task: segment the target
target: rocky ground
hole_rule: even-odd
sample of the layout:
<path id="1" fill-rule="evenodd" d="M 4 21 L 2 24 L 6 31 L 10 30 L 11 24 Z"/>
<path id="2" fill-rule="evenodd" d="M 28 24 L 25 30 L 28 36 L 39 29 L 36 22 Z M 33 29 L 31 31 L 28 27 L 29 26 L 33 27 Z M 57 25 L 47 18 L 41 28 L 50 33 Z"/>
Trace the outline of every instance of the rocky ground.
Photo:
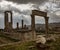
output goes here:
<path id="1" fill-rule="evenodd" d="M 36 46 L 36 42 L 23 42 L 19 43 L 17 42 L 16 44 L 10 45 L 5 45 L 7 46 L 3 45 L 5 46 L 0 46 L 0 48 L 0 50 L 33 50 L 37 50 Z M 50 46 L 49 50 L 60 50 L 60 34 L 46 34 L 48 35 L 44 34 L 41 36 L 44 36 L 46 39 L 47 40 L 46 45 Z M 14 43 L 15 39 L 12 39 L 8 37 L 6 37 L 0 34 L 1 35 L 0 38 L 0 45 L 3 44 L 12 43 Z M 29 49 L 29 45 L 31 47 L 32 45 L 32 49 L 30 47 Z"/>

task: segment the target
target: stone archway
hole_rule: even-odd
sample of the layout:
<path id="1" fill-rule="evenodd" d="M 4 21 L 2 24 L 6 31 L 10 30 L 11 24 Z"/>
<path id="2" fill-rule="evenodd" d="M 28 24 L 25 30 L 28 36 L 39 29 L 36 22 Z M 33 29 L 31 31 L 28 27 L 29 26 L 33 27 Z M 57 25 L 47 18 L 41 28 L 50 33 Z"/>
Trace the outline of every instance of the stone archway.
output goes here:
<path id="1" fill-rule="evenodd" d="M 49 17 L 47 17 L 47 12 L 40 11 L 36 10 L 32 10 L 31 19 L 31 26 L 32 34 L 32 38 L 35 39 L 36 38 L 35 27 L 35 15 L 41 16 L 45 18 L 45 29 L 46 27 L 45 32 L 47 35 L 48 31 L 48 21 Z"/>

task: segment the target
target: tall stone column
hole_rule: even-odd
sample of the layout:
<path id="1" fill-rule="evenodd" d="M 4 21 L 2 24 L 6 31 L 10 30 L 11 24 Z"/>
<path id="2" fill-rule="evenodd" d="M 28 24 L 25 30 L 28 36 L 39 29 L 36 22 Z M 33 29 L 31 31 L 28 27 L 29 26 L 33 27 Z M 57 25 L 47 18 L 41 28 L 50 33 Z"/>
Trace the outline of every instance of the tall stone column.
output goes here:
<path id="1" fill-rule="evenodd" d="M 23 20 L 21 21 L 22 25 L 22 30 L 24 26 L 24 21 Z"/>
<path id="2" fill-rule="evenodd" d="M 17 29 L 19 29 L 19 23 L 17 21 Z"/>
<path id="3" fill-rule="evenodd" d="M 48 21 L 49 17 L 45 17 L 45 26 L 46 30 L 45 28 L 45 33 L 48 34 Z"/>
<path id="4" fill-rule="evenodd" d="M 13 20 L 12 16 L 12 12 L 10 12 L 11 14 L 11 27 L 12 29 Z"/>
<path id="5" fill-rule="evenodd" d="M 36 38 L 35 27 L 35 16 L 33 15 L 31 15 L 31 25 L 32 35 L 32 39 L 35 39 Z"/>
<path id="6" fill-rule="evenodd" d="M 5 29 L 6 32 L 8 29 L 8 13 L 4 12 L 5 17 L 4 18 L 5 26 L 4 30 Z"/>
<path id="7" fill-rule="evenodd" d="M 6 11 L 4 12 L 5 18 L 4 17 L 5 21 L 4 20 L 5 24 L 5 31 L 10 32 L 12 31 L 12 12 L 10 11 Z M 9 12 L 11 16 L 10 15 L 10 19 L 9 16 Z M 9 23 L 9 19 L 11 20 Z"/>

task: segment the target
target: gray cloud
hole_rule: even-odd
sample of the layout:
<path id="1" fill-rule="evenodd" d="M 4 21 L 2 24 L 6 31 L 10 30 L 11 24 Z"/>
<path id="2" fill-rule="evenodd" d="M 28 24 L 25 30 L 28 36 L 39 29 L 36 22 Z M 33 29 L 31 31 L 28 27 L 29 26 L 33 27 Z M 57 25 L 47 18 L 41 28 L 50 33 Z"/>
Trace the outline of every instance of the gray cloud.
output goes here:
<path id="1" fill-rule="evenodd" d="M 9 1 L 15 2 L 21 4 L 29 3 L 32 2 L 30 3 L 40 4 L 49 0 L 6 0 Z"/>
<path id="2" fill-rule="evenodd" d="M 0 6 L 0 14 L 2 14 L 5 10 L 10 10 L 13 11 L 14 13 L 13 13 L 13 26 L 16 27 L 16 23 L 19 22 L 20 25 L 21 25 L 21 20 L 24 19 L 25 24 L 30 24 L 31 23 L 31 19 L 30 19 L 30 12 L 31 12 L 31 9 L 27 9 L 22 11 L 21 8 L 18 9 L 18 8 L 16 8 L 18 5 L 21 6 L 21 4 L 25 4 L 28 3 L 29 4 L 29 2 L 31 2 L 31 4 L 34 3 L 34 5 L 32 5 L 32 8 L 40 10 L 39 8 L 40 5 L 42 5 L 42 3 L 43 3 L 49 0 L 7 0 L 8 3 L 11 1 L 12 2 L 12 4 L 15 4 L 16 3 L 17 5 L 16 6 L 13 6 L 11 4 L 8 4 L 3 7 Z M 60 21 L 60 17 L 55 14 L 52 13 L 52 14 L 50 14 L 50 19 L 49 19 L 49 22 L 59 22 Z M 36 23 L 44 23 L 44 19 L 41 19 L 40 17 L 39 18 L 36 18 Z M 0 28 L 4 27 L 4 21 L 3 22 L 4 18 L 1 17 L 0 19 L 0 22 L 1 24 L 0 24 Z M 59 7 L 56 8 L 57 10 L 54 13 L 60 11 L 60 8 Z M 16 15 L 16 13 L 18 14 Z M 26 17 L 26 15 L 28 16 Z M 18 4 L 17 3 L 18 3 Z M 44 4 L 43 4 L 44 5 Z M 3 5 L 2 5 L 3 6 Z M 30 5 L 29 5 L 30 6 Z M 26 7 L 25 7 L 26 8 Z M 58 9 L 57 8 L 58 8 Z M 59 9 L 59 10 L 58 9 Z M 58 11 L 57 10 L 58 10 Z M 0 15 L 1 16 L 1 15 Z M 41 22 L 40 22 L 41 21 Z"/>

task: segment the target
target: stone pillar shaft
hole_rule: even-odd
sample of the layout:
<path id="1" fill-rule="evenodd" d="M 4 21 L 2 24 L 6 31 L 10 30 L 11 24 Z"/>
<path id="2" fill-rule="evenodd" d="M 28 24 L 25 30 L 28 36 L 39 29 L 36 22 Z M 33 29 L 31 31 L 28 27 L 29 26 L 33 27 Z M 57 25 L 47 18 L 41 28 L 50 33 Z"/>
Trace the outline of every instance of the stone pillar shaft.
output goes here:
<path id="1" fill-rule="evenodd" d="M 35 27 L 35 16 L 33 15 L 31 15 L 31 25 L 32 35 L 32 39 L 35 39 L 36 38 Z"/>
<path id="2" fill-rule="evenodd" d="M 5 15 L 4 19 L 5 25 L 5 29 L 8 29 L 8 13 L 5 12 L 4 15 Z"/>
<path id="3" fill-rule="evenodd" d="M 12 30 L 12 12 L 10 11 L 6 11 L 4 12 L 5 18 L 4 16 L 5 22 L 4 20 L 5 24 L 5 31 L 9 31 Z M 9 23 L 9 14 L 7 13 L 10 13 L 11 17 L 10 15 L 10 19 L 11 21 Z"/>
<path id="4" fill-rule="evenodd" d="M 17 21 L 17 29 L 19 29 L 19 23 Z"/>
<path id="5" fill-rule="evenodd" d="M 35 19 L 34 15 L 31 15 L 31 27 L 32 31 L 35 31 Z"/>
<path id="6" fill-rule="evenodd" d="M 22 30 L 24 26 L 24 21 L 22 19 Z"/>
<path id="7" fill-rule="evenodd" d="M 45 17 L 45 26 L 46 30 L 45 28 L 45 33 L 48 34 L 48 21 L 49 17 Z"/>
<path id="8" fill-rule="evenodd" d="M 12 15 L 12 11 L 11 13 L 11 28 L 12 26 L 13 20 Z"/>

